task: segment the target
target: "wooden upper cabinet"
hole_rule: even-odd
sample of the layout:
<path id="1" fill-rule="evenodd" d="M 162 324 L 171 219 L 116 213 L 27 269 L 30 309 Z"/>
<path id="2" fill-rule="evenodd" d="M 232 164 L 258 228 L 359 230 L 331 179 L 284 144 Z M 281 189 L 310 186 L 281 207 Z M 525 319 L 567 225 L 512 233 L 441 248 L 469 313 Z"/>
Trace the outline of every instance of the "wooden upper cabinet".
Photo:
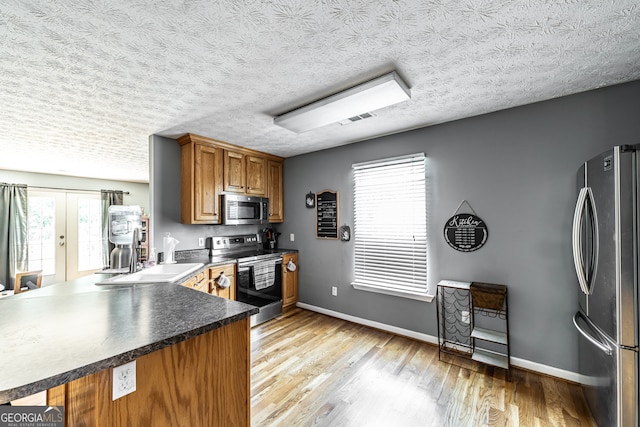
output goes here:
<path id="1" fill-rule="evenodd" d="M 224 191 L 250 195 L 262 196 L 266 196 L 267 171 L 266 167 L 267 159 L 263 157 L 247 154 L 230 150 L 225 150 L 224 155 Z"/>
<path id="2" fill-rule="evenodd" d="M 246 184 L 245 165 L 245 155 L 242 153 L 228 150 L 224 150 L 224 191 L 239 193 L 244 193 Z"/>
<path id="3" fill-rule="evenodd" d="M 284 218 L 282 196 L 282 158 L 280 157 L 192 134 L 186 134 L 177 140 L 181 146 L 182 212 L 182 222 L 186 224 L 220 224 L 221 217 L 220 195 L 225 192 L 258 196 L 270 198 L 270 222 L 282 222 Z"/>
<path id="4" fill-rule="evenodd" d="M 280 223 L 284 221 L 283 189 L 283 161 L 269 160 L 268 163 L 268 174 L 267 196 L 269 199 L 269 223 Z"/>
<path id="5" fill-rule="evenodd" d="M 181 146 L 181 222 L 187 224 L 215 224 L 220 223 L 220 216 L 219 195 L 222 189 L 222 177 L 223 165 L 222 158 L 223 150 L 212 146 L 189 142 Z"/>
<path id="6" fill-rule="evenodd" d="M 250 155 L 246 155 L 246 182 L 247 186 L 246 191 L 246 195 L 266 196 L 267 180 L 267 158 Z"/>

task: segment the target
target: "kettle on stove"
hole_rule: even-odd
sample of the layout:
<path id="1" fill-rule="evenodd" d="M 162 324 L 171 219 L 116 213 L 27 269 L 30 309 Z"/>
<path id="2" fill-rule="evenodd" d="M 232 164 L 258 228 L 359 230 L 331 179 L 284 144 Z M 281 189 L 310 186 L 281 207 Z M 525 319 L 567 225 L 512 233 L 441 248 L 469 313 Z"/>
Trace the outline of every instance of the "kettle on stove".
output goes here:
<path id="1" fill-rule="evenodd" d="M 277 249 L 277 237 L 282 234 L 271 228 L 265 228 L 263 231 L 263 249 L 270 250 Z"/>

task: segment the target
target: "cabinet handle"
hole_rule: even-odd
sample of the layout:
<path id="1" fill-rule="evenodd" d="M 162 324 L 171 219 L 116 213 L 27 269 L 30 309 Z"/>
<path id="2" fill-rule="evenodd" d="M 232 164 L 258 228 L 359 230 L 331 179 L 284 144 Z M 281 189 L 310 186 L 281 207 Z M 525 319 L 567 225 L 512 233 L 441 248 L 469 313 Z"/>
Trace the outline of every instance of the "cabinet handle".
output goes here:
<path id="1" fill-rule="evenodd" d="M 249 191 L 250 189 L 251 191 L 252 187 L 247 187 Z"/>

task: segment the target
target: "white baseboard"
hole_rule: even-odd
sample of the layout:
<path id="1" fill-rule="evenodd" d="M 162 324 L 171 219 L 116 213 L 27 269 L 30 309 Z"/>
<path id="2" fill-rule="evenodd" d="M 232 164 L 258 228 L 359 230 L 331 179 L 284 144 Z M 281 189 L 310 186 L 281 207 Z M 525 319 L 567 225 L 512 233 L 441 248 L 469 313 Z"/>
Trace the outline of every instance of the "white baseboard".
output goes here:
<path id="1" fill-rule="evenodd" d="M 438 345 L 438 338 L 430 335 L 373 321 L 312 305 L 299 302 L 295 305 L 300 308 L 312 311 L 334 317 L 344 320 L 392 333 L 397 335 L 404 336 L 432 344 Z M 514 366 L 577 383 L 579 382 L 579 374 L 569 371 L 560 369 L 524 359 L 518 358 L 511 356 L 511 364 Z"/>

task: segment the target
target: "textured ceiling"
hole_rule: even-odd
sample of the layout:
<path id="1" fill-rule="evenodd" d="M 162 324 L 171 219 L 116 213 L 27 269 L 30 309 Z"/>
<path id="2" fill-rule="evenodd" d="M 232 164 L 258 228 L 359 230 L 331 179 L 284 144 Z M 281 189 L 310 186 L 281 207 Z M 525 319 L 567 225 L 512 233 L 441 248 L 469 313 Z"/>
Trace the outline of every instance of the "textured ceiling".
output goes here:
<path id="1" fill-rule="evenodd" d="M 640 5 L 638 0 L 328 0 L 306 1 L 282 0 L 41 0 L 3 0 L 0 9 L 0 168 L 135 181 L 148 181 L 148 136 L 154 134 L 175 137 L 190 132 L 287 157 L 412 128 L 430 125 L 628 81 L 640 79 Z M 346 126 L 335 124 L 301 134 L 272 125 L 273 116 L 395 69 L 411 88 L 412 100 L 376 111 L 376 117 Z"/>

